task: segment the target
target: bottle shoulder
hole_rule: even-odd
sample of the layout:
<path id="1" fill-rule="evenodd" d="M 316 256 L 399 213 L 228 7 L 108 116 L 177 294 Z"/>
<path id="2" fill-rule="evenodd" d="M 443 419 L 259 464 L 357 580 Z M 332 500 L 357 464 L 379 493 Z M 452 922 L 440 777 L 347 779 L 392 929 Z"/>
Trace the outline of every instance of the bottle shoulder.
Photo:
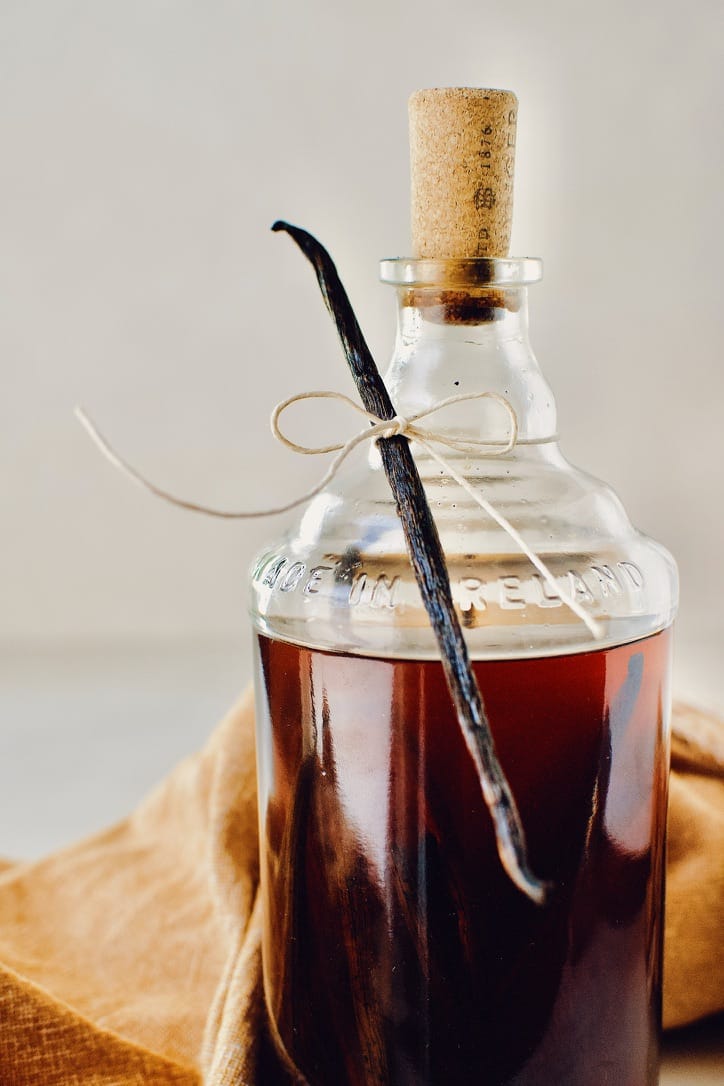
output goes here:
<path id="1" fill-rule="evenodd" d="M 644 637 L 671 623 L 678 592 L 675 563 L 664 547 L 636 531 L 610 486 L 566 462 L 556 445 L 545 446 L 518 446 L 508 457 L 453 460 L 456 471 L 518 532 L 552 575 L 549 579 L 534 567 L 505 529 L 428 456 L 416 457 L 446 557 L 453 595 L 472 656 L 549 654 L 593 647 L 588 629 L 564 602 L 572 597 L 603 625 L 607 644 Z M 437 649 L 407 556 L 403 532 L 375 449 L 367 461 L 346 468 L 312 501 L 276 543 L 264 549 L 252 568 L 251 605 L 253 621 L 262 632 L 319 647 L 374 655 L 435 656 Z"/>

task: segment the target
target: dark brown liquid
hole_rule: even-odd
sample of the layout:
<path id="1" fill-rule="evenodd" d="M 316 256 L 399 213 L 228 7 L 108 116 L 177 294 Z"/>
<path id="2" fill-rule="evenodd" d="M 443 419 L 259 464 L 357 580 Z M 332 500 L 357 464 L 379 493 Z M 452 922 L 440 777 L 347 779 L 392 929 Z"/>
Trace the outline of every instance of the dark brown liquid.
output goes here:
<path id="1" fill-rule="evenodd" d="M 666 766 L 664 728 L 670 635 L 666 632 L 632 644 L 570 656 L 481 662 L 474 665 L 503 765 L 521 810 L 534 871 L 556 886 L 549 905 L 536 907 L 514 887 L 500 866 L 489 816 L 453 711 L 440 663 L 337 656 L 260 637 L 259 758 L 265 906 L 265 990 L 277 1048 L 312 1086 L 500 1086 L 641 1086 L 657 1082 Z"/>

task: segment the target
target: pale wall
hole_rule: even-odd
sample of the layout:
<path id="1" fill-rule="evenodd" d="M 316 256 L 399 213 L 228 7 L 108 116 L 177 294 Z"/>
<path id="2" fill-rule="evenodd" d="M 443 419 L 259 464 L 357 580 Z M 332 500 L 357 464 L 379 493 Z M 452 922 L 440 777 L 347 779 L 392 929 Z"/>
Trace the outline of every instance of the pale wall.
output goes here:
<path id="1" fill-rule="evenodd" d="M 376 260 L 408 249 L 406 97 L 424 85 L 473 84 L 514 88 L 521 101 L 514 251 L 544 256 L 547 276 L 532 298 L 533 337 L 539 357 L 557 393 L 565 450 L 573 460 L 615 484 L 637 524 L 668 544 L 680 561 L 683 583 L 679 644 L 679 685 L 704 701 L 724 701 L 718 656 L 724 645 L 720 553 L 724 532 L 722 311 L 722 147 L 721 4 L 656 3 L 430 3 L 197 3 L 150 0 L 5 0 L 0 11 L 0 323 L 2 520 L 0 638 L 18 647 L 92 642 L 245 641 L 245 571 L 251 555 L 280 522 L 234 525 L 196 519 L 154 502 L 124 482 L 97 456 L 71 415 L 74 401 L 86 403 L 119 446 L 159 482 L 203 501 L 245 506 L 280 500 L 314 479 L 320 467 L 272 446 L 266 418 L 273 402 L 302 388 L 348 387 L 344 365 L 309 270 L 291 244 L 267 230 L 280 214 L 311 228 L 332 248 L 377 355 L 388 355 L 393 331 L 393 296 L 376 281 Z"/>

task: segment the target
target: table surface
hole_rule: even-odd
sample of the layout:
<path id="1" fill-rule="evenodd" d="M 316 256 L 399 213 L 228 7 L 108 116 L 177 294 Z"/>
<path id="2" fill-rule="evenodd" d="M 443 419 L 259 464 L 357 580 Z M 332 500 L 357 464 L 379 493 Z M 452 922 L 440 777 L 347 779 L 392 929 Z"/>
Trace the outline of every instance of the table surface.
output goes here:
<path id="1" fill-rule="evenodd" d="M 15 648 L 0 652 L 0 855 L 12 858 L 34 858 L 115 821 L 129 811 L 154 784 L 184 756 L 199 748 L 250 677 L 248 642 L 197 645 L 93 646 L 23 650 Z M 722 1086 L 724 1082 L 724 1018 L 666 1035 L 660 1086 Z"/>
<path id="2" fill-rule="evenodd" d="M 664 1038 L 663 1056 L 660 1086 L 721 1086 L 724 1082 L 724 1015 L 668 1034 Z"/>

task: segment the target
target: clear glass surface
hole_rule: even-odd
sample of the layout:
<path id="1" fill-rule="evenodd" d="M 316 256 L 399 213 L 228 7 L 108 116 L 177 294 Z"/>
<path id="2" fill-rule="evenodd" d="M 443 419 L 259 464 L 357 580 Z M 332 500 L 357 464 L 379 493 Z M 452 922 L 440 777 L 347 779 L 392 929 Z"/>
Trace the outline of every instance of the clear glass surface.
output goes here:
<path id="1" fill-rule="evenodd" d="M 677 600 L 676 566 L 666 550 L 634 529 L 612 489 L 568 463 L 559 448 L 554 398 L 532 352 L 528 336 L 526 287 L 514 281 L 530 279 L 532 260 L 385 262 L 386 278 L 408 280 L 447 265 L 452 286 L 398 287 L 399 318 L 396 348 L 385 380 L 398 413 L 408 416 L 454 394 L 491 391 L 505 397 L 517 414 L 518 442 L 506 456 L 473 456 L 444 449 L 444 455 L 512 523 L 567 591 L 585 606 L 604 628 L 602 647 L 645 636 L 671 623 Z M 346 653 L 435 658 L 438 649 L 409 564 L 403 534 L 376 448 L 346 463 L 326 491 L 315 498 L 287 533 L 258 557 L 252 572 L 252 617 L 264 634 Z M 473 658 L 576 652 L 592 646 L 592 637 L 501 528 L 419 447 L 413 446 L 447 558 L 453 591 Z M 509 437 L 509 417 L 499 403 L 480 399 L 450 407 L 425 420 L 452 435 L 489 440 L 491 453 Z M 504 273 L 502 284 L 461 287 L 460 281 L 469 266 L 478 268 L 471 281 Z"/>
<path id="2" fill-rule="evenodd" d="M 265 906 L 264 984 L 274 1046 L 280 1062 L 312 1086 L 541 1086 L 652 1085 L 657 1081 L 671 624 L 677 599 L 676 565 L 663 547 L 635 531 L 612 489 L 569 464 L 559 450 L 555 402 L 528 340 L 526 286 L 541 275 L 538 260 L 416 261 L 383 261 L 383 277 L 398 288 L 399 317 L 396 347 L 385 380 L 398 414 L 408 417 L 454 394 L 492 392 L 508 401 L 518 420 L 518 441 L 506 454 L 510 414 L 491 398 L 457 403 L 424 421 L 451 436 L 485 441 L 477 455 L 441 448 L 446 459 L 505 516 L 556 577 L 554 589 L 502 530 L 418 443 L 413 449 L 443 543 L 454 597 L 500 755 L 521 812 L 535 872 L 555 886 L 552 900 L 542 908 L 527 901 L 501 871 L 488 814 L 446 690 L 437 645 L 411 571 L 395 506 L 374 445 L 347 464 L 280 539 L 261 553 L 252 570 L 252 614 L 257 637 L 257 713 L 262 892 Z M 560 596 L 565 591 L 587 608 L 603 632 L 597 641 Z"/>

